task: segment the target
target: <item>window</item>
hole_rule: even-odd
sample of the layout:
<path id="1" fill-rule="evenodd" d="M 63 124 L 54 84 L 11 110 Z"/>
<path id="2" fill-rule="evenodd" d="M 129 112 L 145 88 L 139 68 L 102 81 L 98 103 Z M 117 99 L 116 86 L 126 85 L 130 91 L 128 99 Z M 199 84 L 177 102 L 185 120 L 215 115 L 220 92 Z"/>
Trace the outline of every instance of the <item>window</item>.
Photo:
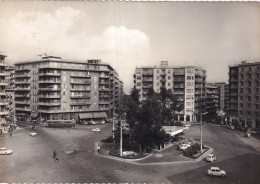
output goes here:
<path id="1" fill-rule="evenodd" d="M 187 76 L 187 79 L 190 80 L 193 78 L 191 76 Z"/>
<path id="2" fill-rule="evenodd" d="M 171 76 L 168 76 L 169 81 L 171 78 Z"/>
<path id="3" fill-rule="evenodd" d="M 136 70 L 137 75 L 138 74 L 141 74 L 141 70 Z"/>
<path id="4" fill-rule="evenodd" d="M 157 80 L 159 80 L 159 76 L 157 76 Z"/>
<path id="5" fill-rule="evenodd" d="M 141 76 L 137 76 L 137 80 L 141 80 Z"/>
<path id="6" fill-rule="evenodd" d="M 170 82 L 168 82 L 168 86 L 171 86 Z"/>
<path id="7" fill-rule="evenodd" d="M 159 73 L 159 70 L 157 70 L 157 73 Z"/>
<path id="8" fill-rule="evenodd" d="M 172 73 L 171 72 L 171 70 L 168 70 L 168 74 Z"/>
<path id="9" fill-rule="evenodd" d="M 191 82 L 187 82 L 187 86 L 192 86 L 192 83 Z"/>
<path id="10" fill-rule="evenodd" d="M 191 93 L 193 91 L 191 89 L 187 89 L 186 92 Z"/>
<path id="11" fill-rule="evenodd" d="M 137 83 L 137 86 L 141 86 L 141 83 Z"/>
<path id="12" fill-rule="evenodd" d="M 159 86 L 159 82 L 158 83 L 157 81 L 156 86 Z"/>

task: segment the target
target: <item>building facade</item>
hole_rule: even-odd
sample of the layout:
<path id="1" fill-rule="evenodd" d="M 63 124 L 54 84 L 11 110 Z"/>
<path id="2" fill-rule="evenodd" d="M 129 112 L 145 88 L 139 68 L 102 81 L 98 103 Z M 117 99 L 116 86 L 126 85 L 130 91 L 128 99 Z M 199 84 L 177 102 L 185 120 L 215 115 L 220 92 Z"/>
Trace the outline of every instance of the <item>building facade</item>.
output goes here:
<path id="1" fill-rule="evenodd" d="M 134 83 L 136 88 L 140 93 L 140 100 L 147 100 L 147 95 L 149 88 L 153 88 L 156 93 L 159 93 L 162 87 L 172 91 L 175 96 L 183 103 L 184 107 L 183 111 L 179 113 L 175 120 L 184 121 L 198 121 L 200 118 L 200 113 L 205 111 L 205 105 L 204 107 L 206 92 L 205 87 L 206 79 L 206 70 L 199 67 L 192 66 L 180 67 L 169 67 L 167 61 L 162 61 L 160 66 L 156 67 L 137 67 L 135 71 L 134 79 Z"/>
<path id="2" fill-rule="evenodd" d="M 218 87 L 213 83 L 207 83 L 206 86 L 206 113 L 207 121 L 211 122 L 214 119 L 216 119 L 216 114 L 218 109 L 219 99 L 219 94 Z"/>
<path id="3" fill-rule="evenodd" d="M 229 117 L 231 122 L 239 126 L 246 127 L 251 127 L 255 128 L 260 126 L 260 62 L 247 62 L 245 61 L 240 64 L 232 66 L 229 66 Z"/>
<path id="4" fill-rule="evenodd" d="M 217 86 L 218 96 L 218 101 L 219 99 L 218 105 L 218 109 L 220 110 L 224 110 L 225 104 L 225 87 L 226 83 L 222 82 L 218 82 L 213 84 L 216 86 Z"/>
<path id="5" fill-rule="evenodd" d="M 45 56 L 40 59 L 41 60 L 20 62 L 15 64 L 15 84 L 16 88 L 15 95 L 15 106 L 16 114 L 19 114 L 32 117 L 39 117 L 44 120 L 59 120 L 63 119 L 68 120 L 73 119 L 77 120 L 87 119 L 104 118 L 110 115 L 111 111 L 119 102 L 119 85 L 120 81 L 117 73 L 109 64 L 103 63 L 99 60 L 77 61 L 70 61 L 64 60 L 59 57 L 49 56 Z"/>
<path id="6" fill-rule="evenodd" d="M 8 65 L 6 68 L 6 81 L 8 85 L 7 85 L 5 90 L 6 92 L 6 98 L 8 103 L 7 108 L 9 112 L 9 116 L 14 117 L 14 107 L 15 109 L 14 100 L 15 84 L 15 77 L 14 79 L 15 71 L 15 66 L 13 65 Z"/>
<path id="7" fill-rule="evenodd" d="M 7 57 L 4 53 L 0 52 L 0 127 L 2 127 L 6 122 L 5 118 L 8 114 L 8 111 L 6 107 L 7 106 L 6 95 L 5 89 L 7 85 L 6 77 L 6 73 L 5 69 L 7 65 L 6 63 L 5 65 L 5 58 Z"/>

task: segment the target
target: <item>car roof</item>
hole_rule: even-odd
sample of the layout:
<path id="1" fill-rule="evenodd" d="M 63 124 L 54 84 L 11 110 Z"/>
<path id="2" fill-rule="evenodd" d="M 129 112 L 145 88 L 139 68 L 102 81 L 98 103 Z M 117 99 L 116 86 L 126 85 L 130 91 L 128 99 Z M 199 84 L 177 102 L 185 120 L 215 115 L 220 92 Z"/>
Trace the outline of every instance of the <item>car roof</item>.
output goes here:
<path id="1" fill-rule="evenodd" d="M 218 167 L 211 167 L 211 169 L 221 169 Z"/>
<path id="2" fill-rule="evenodd" d="M 215 156 L 213 154 L 209 154 L 208 156 Z"/>

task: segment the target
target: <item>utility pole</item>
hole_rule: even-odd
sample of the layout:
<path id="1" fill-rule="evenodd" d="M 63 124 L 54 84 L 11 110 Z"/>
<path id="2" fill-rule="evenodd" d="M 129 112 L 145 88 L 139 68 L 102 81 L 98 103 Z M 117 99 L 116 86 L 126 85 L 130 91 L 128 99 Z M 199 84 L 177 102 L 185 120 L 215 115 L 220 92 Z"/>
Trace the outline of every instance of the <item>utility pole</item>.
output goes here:
<path id="1" fill-rule="evenodd" d="M 202 96 L 202 85 L 203 79 L 202 77 L 201 84 L 201 106 L 200 121 L 200 137 L 201 137 L 200 142 L 200 146 L 201 154 L 203 152 L 202 145 L 202 99 L 203 101 Z"/>
<path id="2" fill-rule="evenodd" d="M 113 120 L 113 124 L 112 133 L 113 141 L 115 138 L 114 132 L 115 130 L 115 122 L 114 121 L 115 117 L 114 119 L 115 111 L 115 106 L 113 109 L 113 118 L 112 116 Z"/>
<path id="3" fill-rule="evenodd" d="M 120 157 L 122 157 L 122 138 L 123 140 L 122 133 L 122 124 L 121 115 L 119 121 L 120 119 Z"/>

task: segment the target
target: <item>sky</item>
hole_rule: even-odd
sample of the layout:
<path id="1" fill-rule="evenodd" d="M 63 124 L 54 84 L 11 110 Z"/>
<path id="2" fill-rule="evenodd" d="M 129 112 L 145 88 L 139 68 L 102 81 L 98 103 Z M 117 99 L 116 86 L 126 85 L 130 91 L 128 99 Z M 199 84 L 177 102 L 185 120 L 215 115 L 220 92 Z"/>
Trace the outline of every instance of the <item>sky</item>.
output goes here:
<path id="1" fill-rule="evenodd" d="M 254 2 L 225 2 L 221 3 L 205 2 L 118 2 L 64 1 L 0 1 L 0 51 L 7 54 L 6 63 L 11 64 L 17 62 L 38 59 L 38 55 L 43 54 L 62 57 L 63 59 L 84 61 L 88 59 L 100 59 L 104 62 L 110 64 L 118 73 L 120 78 L 124 83 L 125 92 L 129 92 L 133 86 L 133 76 L 136 67 L 147 66 L 159 66 L 160 61 L 168 61 L 170 66 L 199 66 L 207 69 L 207 82 L 228 82 L 228 66 L 239 63 L 244 60 L 260 61 L 260 3 Z"/>

